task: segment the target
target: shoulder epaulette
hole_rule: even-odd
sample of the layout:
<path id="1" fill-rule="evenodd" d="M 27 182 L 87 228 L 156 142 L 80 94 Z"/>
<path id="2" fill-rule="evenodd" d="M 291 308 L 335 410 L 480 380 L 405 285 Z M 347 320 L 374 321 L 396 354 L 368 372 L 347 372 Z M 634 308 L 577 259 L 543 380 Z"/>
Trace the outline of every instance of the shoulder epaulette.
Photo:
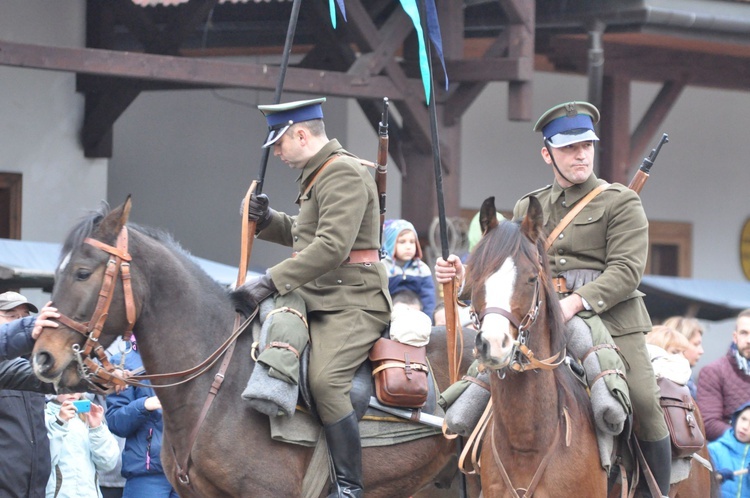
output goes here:
<path id="1" fill-rule="evenodd" d="M 551 189 L 552 185 L 553 184 L 550 184 L 546 186 L 535 190 L 528 193 L 524 195 L 521 199 L 527 198 L 528 197 L 542 192 Z"/>

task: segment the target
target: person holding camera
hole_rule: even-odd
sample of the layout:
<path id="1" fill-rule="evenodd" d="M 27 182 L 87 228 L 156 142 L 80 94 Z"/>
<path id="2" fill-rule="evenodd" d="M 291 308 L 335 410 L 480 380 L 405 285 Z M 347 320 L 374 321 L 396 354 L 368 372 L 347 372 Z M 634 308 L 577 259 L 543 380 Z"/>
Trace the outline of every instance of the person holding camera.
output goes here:
<path id="1" fill-rule="evenodd" d="M 81 497 L 102 498 L 97 481 L 97 472 L 109 471 L 116 466 L 120 453 L 119 445 L 103 421 L 104 417 L 104 409 L 100 406 L 92 403 L 80 393 L 70 393 L 56 395 L 47 405 L 45 412 L 45 420 L 49 438 L 52 469 L 46 489 L 46 497 L 51 498 Z"/>

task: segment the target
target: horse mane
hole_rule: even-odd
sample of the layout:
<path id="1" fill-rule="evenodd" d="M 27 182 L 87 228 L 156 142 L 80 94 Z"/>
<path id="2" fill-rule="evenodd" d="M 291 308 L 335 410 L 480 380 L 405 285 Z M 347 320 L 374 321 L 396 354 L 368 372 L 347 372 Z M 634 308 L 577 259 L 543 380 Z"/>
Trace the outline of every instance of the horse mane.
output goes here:
<path id="1" fill-rule="evenodd" d="M 546 257 L 538 258 L 539 254 L 545 255 L 545 237 L 541 237 L 534 243 L 524 235 L 521 229 L 521 220 L 500 222 L 498 226 L 488 231 L 476 245 L 467 262 L 467 272 L 466 281 L 468 288 L 483 291 L 483 284 L 504 262 L 508 257 L 520 255 L 533 262 L 540 261 L 542 272 L 540 285 L 543 308 L 546 312 L 547 323 L 553 352 L 563 351 L 567 344 L 567 333 L 560 306 L 549 275 L 549 265 Z M 577 382 L 566 368 L 561 367 L 554 370 L 561 405 L 565 405 L 567 400 L 574 400 L 576 406 L 581 407 L 581 411 L 591 418 L 591 410 L 582 409 L 589 404 L 587 392 L 576 385 Z M 480 295 L 480 299 L 485 299 Z"/>
<path id="2" fill-rule="evenodd" d="M 174 254 L 190 271 L 194 275 L 204 277 L 201 285 L 215 285 L 217 290 L 228 296 L 227 291 L 209 275 L 192 259 L 189 251 L 182 247 L 180 243 L 176 241 L 170 233 L 164 230 L 128 222 L 126 227 L 162 244 Z M 108 204 L 103 201 L 99 210 L 92 211 L 83 216 L 71 229 L 65 239 L 58 264 L 59 265 L 66 256 L 83 245 L 85 239 L 92 236 L 100 224 L 111 210 Z"/>

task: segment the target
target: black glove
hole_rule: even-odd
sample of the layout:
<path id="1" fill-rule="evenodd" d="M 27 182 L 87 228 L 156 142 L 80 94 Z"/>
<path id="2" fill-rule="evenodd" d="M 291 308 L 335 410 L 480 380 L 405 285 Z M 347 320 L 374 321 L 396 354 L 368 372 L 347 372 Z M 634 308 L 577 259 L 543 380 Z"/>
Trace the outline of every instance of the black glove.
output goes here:
<path id="1" fill-rule="evenodd" d="M 267 272 L 262 276 L 258 277 L 253 280 L 242 285 L 238 290 L 250 309 L 256 309 L 262 301 L 277 291 L 277 289 L 272 280 L 269 272 Z"/>
<path id="2" fill-rule="evenodd" d="M 248 209 L 248 219 L 251 221 L 256 221 L 256 230 L 259 231 L 267 227 L 271 220 L 273 212 L 273 210 L 269 208 L 269 198 L 264 194 L 256 195 L 252 194 L 250 198 Z"/>
<path id="3" fill-rule="evenodd" d="M 715 473 L 722 477 L 722 481 L 729 481 L 734 480 L 735 476 L 733 471 L 729 469 L 719 469 L 715 471 L 717 472 Z"/>

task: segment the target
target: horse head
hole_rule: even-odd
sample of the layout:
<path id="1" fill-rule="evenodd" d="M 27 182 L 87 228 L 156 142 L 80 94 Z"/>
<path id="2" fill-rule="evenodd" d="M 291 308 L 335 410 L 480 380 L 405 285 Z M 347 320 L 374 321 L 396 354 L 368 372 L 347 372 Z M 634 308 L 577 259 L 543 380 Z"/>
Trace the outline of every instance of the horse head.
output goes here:
<path id="1" fill-rule="evenodd" d="M 493 196 L 484 201 L 480 210 L 480 225 L 484 235 L 475 248 L 468 262 L 467 284 L 471 290 L 472 308 L 478 319 L 479 331 L 476 337 L 476 348 L 479 359 L 488 368 L 498 370 L 517 362 L 516 356 L 520 346 L 526 345 L 530 329 L 537 320 L 541 302 L 547 291 L 546 262 L 543 256 L 543 216 L 541 206 L 536 197 L 529 197 L 527 213 L 520 222 L 497 222 Z"/>
<path id="2" fill-rule="evenodd" d="M 105 359 L 104 350 L 118 336 L 132 329 L 138 305 L 132 298 L 127 222 L 132 202 L 129 196 L 125 203 L 109 213 L 101 212 L 89 216 L 76 226 L 67 237 L 56 272 L 52 300 L 61 315 L 58 328 L 43 329 L 35 345 L 32 355 L 32 362 L 35 373 L 40 379 L 64 387 L 77 386 L 86 372 L 88 355 L 94 355 Z M 90 368 L 97 368 L 92 362 Z"/>

